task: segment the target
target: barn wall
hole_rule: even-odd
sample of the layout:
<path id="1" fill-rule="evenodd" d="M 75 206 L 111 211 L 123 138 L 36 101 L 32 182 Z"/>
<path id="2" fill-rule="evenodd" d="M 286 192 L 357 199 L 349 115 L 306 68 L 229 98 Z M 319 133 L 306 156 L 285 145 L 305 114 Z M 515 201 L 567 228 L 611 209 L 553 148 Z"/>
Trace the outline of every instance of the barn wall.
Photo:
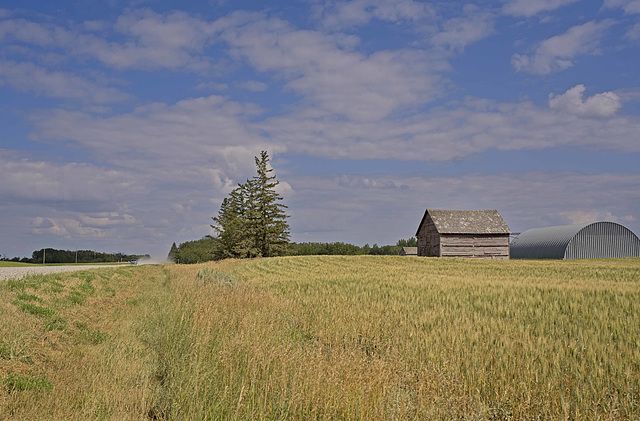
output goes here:
<path id="1" fill-rule="evenodd" d="M 509 235 L 483 235 L 471 234 L 467 235 L 455 234 L 442 234 L 440 240 L 440 256 L 445 257 L 469 257 L 499 259 L 509 259 Z"/>
<path id="2" fill-rule="evenodd" d="M 440 257 L 440 237 L 437 231 L 436 227 L 431 218 L 427 217 L 425 220 L 418 233 L 417 239 L 418 247 L 418 256 L 431 257 Z"/>

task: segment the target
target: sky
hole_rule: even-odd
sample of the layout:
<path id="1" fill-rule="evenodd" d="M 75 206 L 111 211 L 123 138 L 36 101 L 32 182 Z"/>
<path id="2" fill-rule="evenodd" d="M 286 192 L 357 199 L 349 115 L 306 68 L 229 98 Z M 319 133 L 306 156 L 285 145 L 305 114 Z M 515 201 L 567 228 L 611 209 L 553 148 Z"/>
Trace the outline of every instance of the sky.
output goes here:
<path id="1" fill-rule="evenodd" d="M 210 226 L 223 198 L 238 184 L 255 175 L 254 156 L 267 149 L 280 184 L 277 188 L 288 208 L 291 240 L 384 245 L 413 236 L 426 209 L 498 209 L 513 233 L 536 227 L 603 221 L 618 222 L 640 235 L 640 0 L 478 0 L 474 2 L 398 0 L 177 1 L 173 0 L 4 0 L 0 5 L 0 256 L 22 257 L 44 247 L 166 256 L 173 242 L 182 243 L 214 233 Z"/>

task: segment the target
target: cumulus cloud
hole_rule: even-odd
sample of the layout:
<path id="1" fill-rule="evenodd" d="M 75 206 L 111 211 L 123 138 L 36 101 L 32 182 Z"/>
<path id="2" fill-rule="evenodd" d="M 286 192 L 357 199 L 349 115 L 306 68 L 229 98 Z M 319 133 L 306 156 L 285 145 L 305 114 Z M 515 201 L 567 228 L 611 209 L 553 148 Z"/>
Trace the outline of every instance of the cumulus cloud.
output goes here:
<path id="1" fill-rule="evenodd" d="M 436 34 L 431 38 L 431 42 L 436 45 L 447 47 L 453 50 L 461 51 L 468 45 L 495 33 L 494 22 L 496 17 L 492 12 L 484 11 L 475 5 L 469 4 L 463 8 L 463 14 L 459 16 L 446 21 L 442 24 L 442 31 Z"/>
<path id="2" fill-rule="evenodd" d="M 126 12 L 118 18 L 113 28 L 126 38 L 123 42 L 109 41 L 90 32 L 94 29 L 90 24 L 89 33 L 67 29 L 53 24 L 34 22 L 23 19 L 4 20 L 0 22 L 0 41 L 16 41 L 29 44 L 63 50 L 68 56 L 87 57 L 95 59 L 107 66 L 119 69 L 133 68 L 146 69 L 167 68 L 176 70 L 180 69 L 197 72 L 206 72 L 214 68 L 210 59 L 203 54 L 203 50 L 208 44 L 215 31 L 210 23 L 178 11 L 163 15 L 147 10 Z"/>
<path id="3" fill-rule="evenodd" d="M 286 88 L 304 96 L 307 103 L 311 103 L 325 110 L 359 121 L 379 120 L 399 109 L 431 101 L 439 94 L 440 90 L 435 83 L 441 79 L 440 72 L 449 67 L 442 57 L 432 56 L 420 50 L 379 51 L 369 55 L 339 48 L 334 38 L 316 31 L 300 30 L 281 20 L 260 15 L 234 14 L 230 18 L 218 23 L 222 38 L 230 45 L 231 53 L 247 60 L 260 72 L 274 72 L 287 81 Z"/>
<path id="4" fill-rule="evenodd" d="M 600 39 L 604 36 L 606 30 L 614 23 L 611 19 L 599 22 L 592 21 L 571 28 L 566 32 L 543 41 L 537 46 L 531 55 L 513 54 L 511 62 L 516 71 L 540 75 L 544 75 L 561 71 L 573 66 L 575 58 L 584 55 L 599 54 Z"/>
<path id="5" fill-rule="evenodd" d="M 256 92 L 260 92 L 264 91 L 268 89 L 268 85 L 266 83 L 258 81 L 252 80 L 250 81 L 242 82 L 238 84 L 239 87 L 246 90 Z"/>
<path id="6" fill-rule="evenodd" d="M 32 92 L 38 95 L 56 98 L 64 98 L 100 104 L 118 102 L 130 99 L 129 95 L 115 88 L 102 86 L 96 83 L 67 72 L 52 71 L 28 62 L 0 61 L 0 86 L 3 82 L 18 90 Z"/>
<path id="7" fill-rule="evenodd" d="M 533 171 L 520 173 L 446 175 L 392 175 L 384 174 L 360 176 L 349 175 L 350 183 L 344 183 L 344 175 L 324 176 L 298 176 L 291 180 L 297 194 L 290 204 L 292 215 L 291 221 L 297 236 L 296 241 L 354 241 L 366 237 L 370 243 L 389 244 L 414 235 L 425 208 L 462 209 L 476 209 L 497 208 L 513 232 L 520 232 L 531 228 L 566 224 L 571 222 L 567 217 L 577 210 L 583 212 L 584 217 L 611 217 L 623 222 L 633 229 L 639 226 L 627 217 L 634 214 L 634 204 L 640 197 L 640 177 L 636 174 L 583 174 L 572 172 Z M 384 184 L 389 182 L 407 187 L 403 189 L 377 189 L 368 187 L 372 183 Z"/>
<path id="8" fill-rule="evenodd" d="M 214 164 L 222 165 L 233 174 L 233 164 L 244 159 L 251 165 L 253 156 L 263 149 L 276 149 L 268 147 L 271 143 L 251 130 L 248 120 L 262 111 L 254 105 L 236 103 L 216 94 L 205 97 L 186 99 L 173 104 L 155 103 L 136 108 L 133 112 L 112 116 L 98 116 L 76 111 L 54 110 L 33 115 L 32 120 L 38 129 L 35 138 L 71 140 L 97 153 L 108 163 L 132 169 L 138 168 L 141 162 L 155 161 L 158 166 L 179 166 L 191 164 L 191 171 L 202 169 L 199 165 Z M 225 184 L 220 179 L 218 184 Z M 207 178 L 214 177 L 210 173 Z"/>
<path id="9" fill-rule="evenodd" d="M 559 95 L 549 94 L 549 105 L 550 109 L 573 115 L 580 117 L 589 118 L 609 117 L 615 114 L 621 108 L 620 97 L 613 92 L 603 92 L 584 99 L 585 86 L 581 84 L 567 90 L 564 94 Z"/>
<path id="10" fill-rule="evenodd" d="M 604 0 L 604 7 L 615 8 L 622 8 L 626 14 L 640 14 L 640 0 Z"/>
<path id="11" fill-rule="evenodd" d="M 625 35 L 626 38 L 632 41 L 635 41 L 640 40 L 640 22 L 636 24 L 633 27 L 627 31 Z"/>
<path id="12" fill-rule="evenodd" d="M 602 115 L 607 112 L 604 105 L 606 97 L 599 96 L 584 107 L 581 115 L 564 112 L 560 113 L 553 109 L 538 107 L 527 101 L 516 103 L 499 103 L 469 98 L 463 103 L 449 109 L 440 108 L 402 119 L 366 122 L 343 121 L 331 114 L 311 109 L 303 110 L 287 115 L 274 117 L 257 124 L 259 128 L 285 144 L 289 152 L 342 159 L 388 159 L 433 161 L 454 159 L 493 149 L 502 150 L 541 149 L 568 146 L 575 146 L 622 151 L 640 151 L 636 133 L 640 130 L 640 121 L 632 116 L 628 116 L 605 119 L 585 119 L 586 116 Z M 606 145 L 601 141 L 606 138 Z"/>
<path id="13" fill-rule="evenodd" d="M 342 29 L 354 26 L 364 25 L 373 19 L 385 21 L 396 22 L 406 21 L 413 22 L 423 22 L 427 19 L 435 15 L 435 11 L 432 5 L 425 3 L 412 0 L 354 0 L 352 1 L 327 1 L 321 8 L 322 21 L 325 27 L 333 29 Z"/>
<path id="14" fill-rule="evenodd" d="M 503 13 L 508 15 L 517 16 L 530 17 L 543 12 L 547 12 L 581 1 L 579 0 L 538 0 L 534 1 L 528 0 L 507 0 L 503 6 Z"/>
<path id="15" fill-rule="evenodd" d="M 79 215 L 75 218 L 50 218 L 36 217 L 32 219 L 31 223 L 32 233 L 39 235 L 51 235 L 59 237 L 79 239 L 84 237 L 94 239 L 118 236 L 118 229 L 126 229 L 127 226 L 135 225 L 137 221 L 130 215 L 120 215 L 114 212 L 107 214 L 98 213 L 94 216 L 84 215 Z"/>
<path id="16" fill-rule="evenodd" d="M 622 224 L 635 221 L 637 219 L 632 215 L 615 216 L 611 211 L 595 210 L 575 210 L 573 211 L 564 211 L 558 212 L 558 216 L 565 218 L 569 224 L 583 224 L 604 221 L 621 223 Z"/>

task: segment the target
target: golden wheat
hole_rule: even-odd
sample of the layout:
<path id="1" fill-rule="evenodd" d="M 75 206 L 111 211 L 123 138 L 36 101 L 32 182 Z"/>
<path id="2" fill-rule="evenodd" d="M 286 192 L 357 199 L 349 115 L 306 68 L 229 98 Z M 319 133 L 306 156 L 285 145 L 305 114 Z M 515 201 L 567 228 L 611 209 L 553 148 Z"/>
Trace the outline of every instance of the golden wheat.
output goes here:
<path id="1" fill-rule="evenodd" d="M 309 256 L 185 265 L 153 266 L 30 278 L 21 284 L 0 285 L 0 311 L 2 315 L 0 354 L 0 418 L 31 419 L 477 419 L 639 419 L 640 415 L 640 261 L 636 259 L 575 261 L 491 261 L 369 256 Z"/>

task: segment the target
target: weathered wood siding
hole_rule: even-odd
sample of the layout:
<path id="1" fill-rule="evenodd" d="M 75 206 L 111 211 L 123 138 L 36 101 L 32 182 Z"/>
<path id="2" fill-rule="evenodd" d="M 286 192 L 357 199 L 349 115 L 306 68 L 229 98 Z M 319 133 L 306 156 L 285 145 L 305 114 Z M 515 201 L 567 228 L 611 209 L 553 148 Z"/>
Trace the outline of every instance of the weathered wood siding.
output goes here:
<path id="1" fill-rule="evenodd" d="M 431 257 L 440 257 L 440 236 L 433 221 L 429 218 L 426 218 L 423 225 L 420 229 L 417 237 L 418 249 L 418 256 Z"/>
<path id="2" fill-rule="evenodd" d="M 440 257 L 469 257 L 499 259 L 509 259 L 509 235 L 493 235 L 489 234 L 485 235 L 477 234 L 442 234 L 440 237 Z"/>

